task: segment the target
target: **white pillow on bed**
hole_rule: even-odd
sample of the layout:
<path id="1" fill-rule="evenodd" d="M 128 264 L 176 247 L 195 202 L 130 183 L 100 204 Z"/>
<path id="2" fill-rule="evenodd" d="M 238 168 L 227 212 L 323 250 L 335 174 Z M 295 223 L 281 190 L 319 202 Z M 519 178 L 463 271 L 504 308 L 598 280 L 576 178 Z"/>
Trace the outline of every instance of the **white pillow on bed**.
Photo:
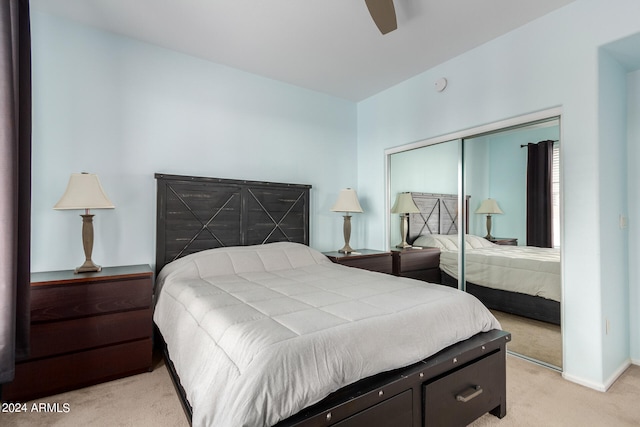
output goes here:
<path id="1" fill-rule="evenodd" d="M 482 237 L 473 235 L 469 235 L 465 236 L 465 238 L 466 243 L 467 247 L 474 249 L 494 246 L 495 244 Z"/>
<path id="2" fill-rule="evenodd" d="M 455 234 L 449 235 L 429 234 L 419 236 L 412 245 L 426 247 L 436 247 L 448 251 L 458 251 L 458 236 Z M 465 236 L 466 247 L 473 249 L 494 246 L 494 244 L 480 236 L 470 235 Z"/>
<path id="3" fill-rule="evenodd" d="M 436 247 L 442 249 L 440 250 L 454 251 L 458 250 L 458 235 L 453 235 L 428 234 L 419 236 L 412 244 L 416 246 L 429 247 Z"/>

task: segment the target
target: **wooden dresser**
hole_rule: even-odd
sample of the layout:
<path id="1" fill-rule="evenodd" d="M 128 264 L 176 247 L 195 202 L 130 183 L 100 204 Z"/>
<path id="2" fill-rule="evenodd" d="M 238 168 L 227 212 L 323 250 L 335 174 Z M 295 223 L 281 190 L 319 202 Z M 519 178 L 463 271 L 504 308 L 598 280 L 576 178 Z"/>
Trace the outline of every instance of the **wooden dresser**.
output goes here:
<path id="1" fill-rule="evenodd" d="M 425 247 L 420 249 L 414 248 L 409 248 L 400 250 L 396 249 L 392 250 L 393 264 L 393 274 L 398 276 L 407 277 L 434 283 L 441 283 L 439 263 L 440 261 L 440 249 L 432 247 Z"/>
<path id="2" fill-rule="evenodd" d="M 391 253 L 386 251 L 380 251 L 368 249 L 357 249 L 355 252 L 347 254 L 341 253 L 337 251 L 324 253 L 329 259 L 335 263 L 346 265 L 352 267 L 373 271 L 392 274 L 393 268 Z"/>
<path id="3" fill-rule="evenodd" d="M 507 245 L 516 246 L 518 245 L 517 240 L 519 239 L 515 238 L 504 238 L 494 237 L 496 238 L 487 239 L 491 242 L 500 245 Z"/>
<path id="4" fill-rule="evenodd" d="M 126 376 L 152 370 L 152 309 L 153 273 L 148 265 L 103 268 L 102 272 L 74 274 L 72 270 L 37 273 L 31 274 L 31 334 L 29 359 L 16 364 L 15 380 L 3 387 L 3 401 L 26 401 Z"/>

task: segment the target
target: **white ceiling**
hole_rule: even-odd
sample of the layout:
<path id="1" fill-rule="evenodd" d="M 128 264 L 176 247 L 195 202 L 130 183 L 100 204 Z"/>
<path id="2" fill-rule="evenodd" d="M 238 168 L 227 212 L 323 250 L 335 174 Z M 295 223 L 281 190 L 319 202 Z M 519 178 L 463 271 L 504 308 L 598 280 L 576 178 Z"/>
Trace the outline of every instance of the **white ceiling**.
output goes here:
<path id="1" fill-rule="evenodd" d="M 369 15 L 364 0 L 31 0 L 32 11 L 45 11 L 109 31 L 203 58 L 280 81 L 354 101 L 362 100 L 569 3 L 575 0 L 394 0 L 399 29 L 382 36 Z"/>

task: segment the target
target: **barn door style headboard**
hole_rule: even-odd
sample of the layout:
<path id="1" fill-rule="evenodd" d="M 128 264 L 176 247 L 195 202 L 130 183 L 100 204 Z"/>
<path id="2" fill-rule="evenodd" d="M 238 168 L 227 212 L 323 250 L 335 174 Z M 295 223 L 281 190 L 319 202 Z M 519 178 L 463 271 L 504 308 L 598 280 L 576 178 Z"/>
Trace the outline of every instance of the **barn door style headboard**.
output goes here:
<path id="1" fill-rule="evenodd" d="M 250 181 L 160 174 L 155 175 L 157 183 L 157 200 L 156 273 L 169 262 L 189 254 L 212 248 L 261 244 L 284 241 L 309 244 L 309 199 L 310 185 Z"/>
<path id="2" fill-rule="evenodd" d="M 412 192 L 411 194 L 414 201 L 420 212 L 418 213 L 409 214 L 409 228 L 407 241 L 411 243 L 418 237 L 423 234 L 458 234 L 458 196 L 454 194 L 444 194 Z M 469 209 L 469 195 L 465 199 L 465 210 L 467 213 L 465 222 L 467 231 L 469 227 L 468 215 Z"/>

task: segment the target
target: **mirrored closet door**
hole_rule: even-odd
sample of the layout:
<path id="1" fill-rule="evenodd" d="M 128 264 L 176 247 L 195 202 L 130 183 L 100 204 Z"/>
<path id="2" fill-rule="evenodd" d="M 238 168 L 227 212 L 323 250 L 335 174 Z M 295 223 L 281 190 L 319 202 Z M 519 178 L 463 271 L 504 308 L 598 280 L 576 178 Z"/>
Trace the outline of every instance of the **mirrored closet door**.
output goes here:
<path id="1" fill-rule="evenodd" d="M 489 307 L 505 329 L 513 334 L 510 351 L 560 369 L 562 365 L 562 350 L 560 310 L 561 304 L 559 193 L 559 164 L 560 124 L 557 118 L 464 139 L 464 193 L 469 197 L 469 226 L 464 258 L 465 290 L 476 296 Z"/>
<path id="2" fill-rule="evenodd" d="M 439 257 L 435 263 L 439 270 L 438 283 L 466 290 L 484 302 L 513 336 L 509 351 L 557 369 L 562 369 L 562 344 L 560 320 L 561 295 L 559 202 L 560 198 L 560 119 L 556 115 L 505 127 L 490 126 L 456 139 L 416 143 L 387 152 L 389 204 L 393 208 L 402 193 L 410 193 L 415 204 L 415 211 L 407 213 L 389 209 L 390 248 L 416 259 L 424 258 L 425 268 L 434 268 L 433 248 L 438 248 Z M 418 249 L 403 249 L 398 247 L 405 239 L 402 223 L 405 217 L 408 224 L 406 241 Z M 414 274 L 413 277 L 427 277 L 433 282 L 435 276 Z"/>

